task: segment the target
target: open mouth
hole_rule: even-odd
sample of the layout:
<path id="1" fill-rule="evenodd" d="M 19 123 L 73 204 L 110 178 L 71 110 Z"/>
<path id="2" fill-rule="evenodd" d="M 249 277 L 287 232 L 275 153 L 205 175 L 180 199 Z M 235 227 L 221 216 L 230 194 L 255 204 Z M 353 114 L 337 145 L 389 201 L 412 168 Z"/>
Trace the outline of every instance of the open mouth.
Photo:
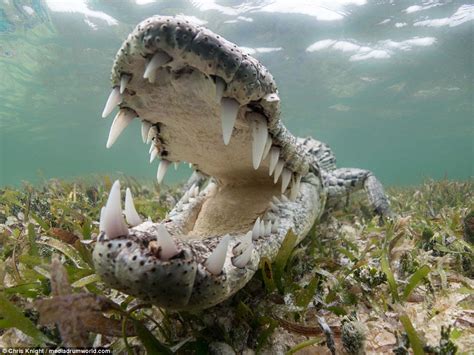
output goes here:
<path id="1" fill-rule="evenodd" d="M 162 181 L 168 167 L 175 162 L 190 162 L 199 173 L 167 218 L 160 223 L 143 221 L 135 210 L 131 193 L 127 190 L 125 202 L 125 222 L 122 214 L 120 184 L 114 183 L 101 217 L 101 234 L 94 251 L 94 260 L 98 274 L 111 286 L 163 307 L 179 309 L 205 308 L 221 302 L 242 287 L 254 275 L 262 255 L 273 259 L 287 231 L 291 229 L 302 239 L 317 218 L 321 203 L 321 183 L 317 169 L 305 147 L 306 140 L 297 139 L 288 132 L 279 119 L 279 97 L 273 78 L 257 60 L 245 54 L 235 45 L 206 29 L 181 18 L 156 16 L 141 22 L 123 44 L 116 56 L 112 72 L 113 88 L 103 112 L 104 118 L 118 105 L 120 109 L 112 124 L 107 145 L 111 146 L 126 126 L 134 119 L 142 120 L 142 139 L 150 143 L 150 160 L 160 159 L 157 174 L 158 183 Z"/>

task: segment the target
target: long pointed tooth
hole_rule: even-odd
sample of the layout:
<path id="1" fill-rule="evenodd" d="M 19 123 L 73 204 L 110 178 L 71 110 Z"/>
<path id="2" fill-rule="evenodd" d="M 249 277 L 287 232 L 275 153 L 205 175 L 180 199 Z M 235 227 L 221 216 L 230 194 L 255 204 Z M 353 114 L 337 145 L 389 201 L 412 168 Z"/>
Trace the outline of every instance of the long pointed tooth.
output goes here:
<path id="1" fill-rule="evenodd" d="M 121 77 L 120 84 L 120 88 L 119 93 L 122 95 L 131 78 L 131 76 L 126 74 L 123 74 Z"/>
<path id="2" fill-rule="evenodd" d="M 267 221 L 265 225 L 265 236 L 270 236 L 271 233 L 272 223 L 271 221 Z"/>
<path id="3" fill-rule="evenodd" d="M 254 240 L 260 237 L 260 218 L 259 216 L 256 220 L 252 230 L 252 236 Z"/>
<path id="4" fill-rule="evenodd" d="M 259 114 L 254 113 L 247 115 L 251 121 L 251 126 L 253 139 L 252 144 L 252 154 L 253 166 L 256 171 L 261 163 L 268 135 L 268 129 L 266 120 L 263 116 Z"/>
<path id="5" fill-rule="evenodd" d="M 275 196 L 272 197 L 273 202 L 277 205 L 281 203 L 281 201 Z"/>
<path id="6" fill-rule="evenodd" d="M 263 220 L 261 220 L 260 225 L 260 236 L 263 236 L 261 237 L 265 236 L 265 221 Z"/>
<path id="7" fill-rule="evenodd" d="M 113 88 L 108 98 L 103 111 L 102 114 L 102 118 L 104 118 L 108 116 L 113 110 L 122 100 L 122 96 L 119 91 L 119 87 L 118 86 Z"/>
<path id="8" fill-rule="evenodd" d="M 290 199 L 291 201 L 295 201 L 297 198 L 299 194 L 301 182 L 301 178 L 302 178 L 300 174 L 297 174 L 292 184 L 291 188 Z"/>
<path id="9" fill-rule="evenodd" d="M 271 230 L 272 233 L 277 233 L 278 231 L 279 223 L 279 219 L 276 219 L 272 225 Z"/>
<path id="10" fill-rule="evenodd" d="M 225 89 L 226 84 L 224 80 L 221 78 L 216 76 L 215 80 L 216 90 L 216 98 L 218 102 L 222 99 L 222 96 Z"/>
<path id="11" fill-rule="evenodd" d="M 160 161 L 157 172 L 157 180 L 160 185 L 162 181 L 170 164 L 170 161 L 164 159 Z"/>
<path id="12" fill-rule="evenodd" d="M 278 211 L 278 207 L 272 202 L 270 202 L 269 206 L 270 210 L 275 211 L 275 212 Z"/>
<path id="13" fill-rule="evenodd" d="M 254 247 L 252 242 L 251 244 L 247 245 L 249 246 L 242 252 L 242 254 L 236 257 L 232 260 L 234 266 L 239 267 L 237 268 L 242 268 L 246 266 L 250 260 Z"/>
<path id="14" fill-rule="evenodd" d="M 147 121 L 142 121 L 141 130 L 142 139 L 143 143 L 146 143 L 147 141 L 148 133 L 150 129 L 153 126 Z"/>
<path id="15" fill-rule="evenodd" d="M 267 140 L 267 142 L 266 142 L 262 158 L 262 160 L 266 159 L 270 151 L 270 149 L 272 145 L 272 139 L 268 133 Z"/>
<path id="16" fill-rule="evenodd" d="M 130 188 L 126 188 L 125 205 L 125 211 L 124 209 L 125 218 L 128 224 L 132 226 L 136 226 L 142 223 L 142 220 L 137 212 L 135 207 L 134 204 L 132 194 Z"/>
<path id="17" fill-rule="evenodd" d="M 108 238 L 111 239 L 121 236 L 125 236 L 128 235 L 128 229 L 123 220 L 121 202 L 120 183 L 117 179 L 112 186 L 109 195 L 103 214 L 103 228 Z"/>
<path id="18" fill-rule="evenodd" d="M 104 227 L 105 206 L 101 208 L 100 214 L 99 231 L 101 232 L 105 230 Z"/>
<path id="19" fill-rule="evenodd" d="M 248 231 L 245 236 L 241 239 L 240 243 L 235 247 L 234 247 L 233 251 L 234 255 L 238 255 L 242 253 L 242 252 L 248 245 L 252 243 L 252 235 L 253 235 L 252 231 Z"/>
<path id="20" fill-rule="evenodd" d="M 292 173 L 289 169 L 285 168 L 283 168 L 282 173 L 282 178 L 281 193 L 284 194 L 291 180 Z"/>
<path id="21" fill-rule="evenodd" d="M 212 253 L 207 259 L 204 264 L 208 271 L 215 275 L 220 274 L 224 265 L 227 253 L 228 245 L 230 240 L 230 236 L 226 234 L 219 243 L 215 249 Z"/>
<path id="22" fill-rule="evenodd" d="M 151 126 L 149 130 L 148 129 L 146 144 L 149 144 L 151 142 L 158 132 L 157 133 L 157 128 L 153 126 Z"/>
<path id="23" fill-rule="evenodd" d="M 115 117 L 111 127 L 109 133 L 108 139 L 106 144 L 106 148 L 110 148 L 122 132 L 130 123 L 136 116 L 134 112 L 130 110 L 122 110 L 121 108 Z"/>
<path id="24" fill-rule="evenodd" d="M 149 62 L 146 66 L 144 73 L 143 78 L 148 79 L 150 83 L 154 83 L 156 78 L 156 70 L 161 66 L 167 63 L 171 60 L 171 57 L 167 54 L 163 52 L 158 52 L 153 55 L 153 56 Z"/>
<path id="25" fill-rule="evenodd" d="M 286 195 L 283 195 L 282 193 L 281 197 L 282 201 L 286 203 L 290 201 L 289 200 Z"/>
<path id="26" fill-rule="evenodd" d="M 179 253 L 179 252 L 175 243 L 164 225 L 158 223 L 157 230 L 157 240 L 158 244 L 161 248 L 160 259 L 167 261 L 174 256 Z"/>
<path id="27" fill-rule="evenodd" d="M 236 100 L 227 98 L 222 98 L 221 103 L 221 121 L 223 136 L 223 140 L 225 145 L 229 144 L 232 133 L 238 113 L 240 105 Z"/>
<path id="28" fill-rule="evenodd" d="M 174 162 L 173 166 L 174 164 L 174 169 L 177 170 L 178 170 L 179 164 L 179 162 Z"/>
<path id="29" fill-rule="evenodd" d="M 279 160 L 280 150 L 278 147 L 272 147 L 270 150 L 270 156 L 269 171 L 269 175 L 270 177 L 273 173 Z"/>
<path id="30" fill-rule="evenodd" d="M 284 161 L 280 159 L 277 164 L 275 168 L 274 175 L 274 183 L 276 184 L 281 174 L 284 167 Z"/>
<path id="31" fill-rule="evenodd" d="M 152 152 L 156 147 L 154 144 L 151 144 L 149 148 L 149 152 L 147 153 L 151 154 Z"/>
<path id="32" fill-rule="evenodd" d="M 151 151 L 150 156 L 150 163 L 152 163 L 154 161 L 158 154 L 158 149 L 153 145 L 152 144 L 153 148 Z"/>

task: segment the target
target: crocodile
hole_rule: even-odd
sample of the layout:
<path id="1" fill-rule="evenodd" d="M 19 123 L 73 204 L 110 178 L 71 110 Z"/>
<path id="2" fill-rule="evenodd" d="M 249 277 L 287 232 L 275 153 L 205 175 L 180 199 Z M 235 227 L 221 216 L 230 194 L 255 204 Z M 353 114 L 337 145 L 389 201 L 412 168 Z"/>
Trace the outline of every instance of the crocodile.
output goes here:
<path id="1" fill-rule="evenodd" d="M 329 146 L 312 138 L 299 138 L 292 135 L 280 120 L 280 98 L 274 79 L 267 69 L 257 60 L 232 43 L 202 26 L 194 24 L 185 17 L 153 16 L 139 23 L 123 43 L 115 58 L 111 74 L 112 88 L 101 117 L 107 117 L 118 105 L 119 109 L 113 121 L 106 146 L 110 148 L 125 127 L 133 120 L 140 119 L 142 140 L 150 144 L 150 162 L 159 157 L 157 180 L 161 184 L 170 163 L 189 162 L 195 171 L 185 186 L 185 192 L 163 221 L 156 223 L 137 214 L 130 189 L 126 189 L 123 210 L 120 181 L 115 181 L 100 215 L 100 231 L 92 254 L 96 272 L 108 286 L 160 307 L 177 310 L 198 310 L 213 306 L 227 299 L 244 286 L 256 272 L 263 257 L 273 260 L 290 229 L 300 242 L 329 206 L 335 205 L 357 190 L 365 189 L 369 203 L 375 212 L 383 217 L 391 215 L 390 205 L 379 180 L 368 170 L 336 167 L 336 160 Z"/>

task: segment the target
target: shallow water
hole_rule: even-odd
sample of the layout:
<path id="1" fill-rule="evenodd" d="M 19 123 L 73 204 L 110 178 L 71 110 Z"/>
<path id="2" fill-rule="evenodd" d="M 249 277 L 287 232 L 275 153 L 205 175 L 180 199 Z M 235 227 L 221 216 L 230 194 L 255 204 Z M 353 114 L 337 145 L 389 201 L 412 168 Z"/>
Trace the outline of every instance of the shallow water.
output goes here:
<path id="1" fill-rule="evenodd" d="M 109 74 L 114 56 L 122 41 L 139 21 L 154 14 L 191 16 L 228 39 L 244 47 L 270 69 L 278 85 L 282 102 L 282 118 L 293 133 L 302 136 L 311 135 L 330 144 L 338 158 L 338 165 L 371 169 L 387 185 L 413 184 L 429 178 L 465 179 L 473 175 L 474 147 L 473 71 L 474 55 L 473 40 L 474 6 L 467 1 L 367 1 L 361 0 L 319 1 L 215 1 L 209 0 L 169 1 L 1 0 L 0 5 L 0 185 L 18 185 L 24 180 L 35 182 L 52 177 L 67 178 L 92 174 L 112 174 L 119 172 L 150 179 L 155 176 L 156 166 L 148 163 L 148 148 L 141 143 L 139 123 L 133 122 L 110 150 L 104 148 L 111 120 L 99 119 L 110 89 Z M 189 176 L 190 170 L 183 166 L 176 172 L 170 171 L 165 181 L 171 184 Z"/>

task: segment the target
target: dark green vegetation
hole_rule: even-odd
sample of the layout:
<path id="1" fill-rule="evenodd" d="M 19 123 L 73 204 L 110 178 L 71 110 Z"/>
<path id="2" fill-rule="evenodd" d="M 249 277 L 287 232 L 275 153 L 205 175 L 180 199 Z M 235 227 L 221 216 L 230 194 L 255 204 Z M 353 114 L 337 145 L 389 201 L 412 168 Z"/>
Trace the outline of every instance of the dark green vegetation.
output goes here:
<path id="1" fill-rule="evenodd" d="M 93 241 L 98 232 L 97 219 L 110 187 L 110 178 L 71 183 L 51 181 L 38 188 L 24 185 L 20 190 L 0 188 L 0 347 L 33 345 L 106 346 L 125 353 L 145 352 L 154 353 L 206 353 L 213 351 L 254 349 L 258 352 L 317 352 L 344 351 L 352 353 L 423 353 L 442 354 L 465 353 L 474 348 L 474 279 L 473 228 L 474 182 L 431 181 L 417 187 L 389 190 L 393 209 L 400 217 L 383 225 L 367 210 L 363 195 L 356 195 L 344 211 L 328 212 L 301 245 L 295 245 L 290 231 L 274 264 L 262 259 L 261 269 L 248 285 L 229 300 L 209 310 L 192 314 L 162 310 L 105 287 L 95 275 L 91 259 Z M 137 211 L 155 221 L 162 219 L 178 191 L 160 192 L 156 186 L 143 187 L 133 180 L 122 178 L 122 184 L 132 187 Z"/>

